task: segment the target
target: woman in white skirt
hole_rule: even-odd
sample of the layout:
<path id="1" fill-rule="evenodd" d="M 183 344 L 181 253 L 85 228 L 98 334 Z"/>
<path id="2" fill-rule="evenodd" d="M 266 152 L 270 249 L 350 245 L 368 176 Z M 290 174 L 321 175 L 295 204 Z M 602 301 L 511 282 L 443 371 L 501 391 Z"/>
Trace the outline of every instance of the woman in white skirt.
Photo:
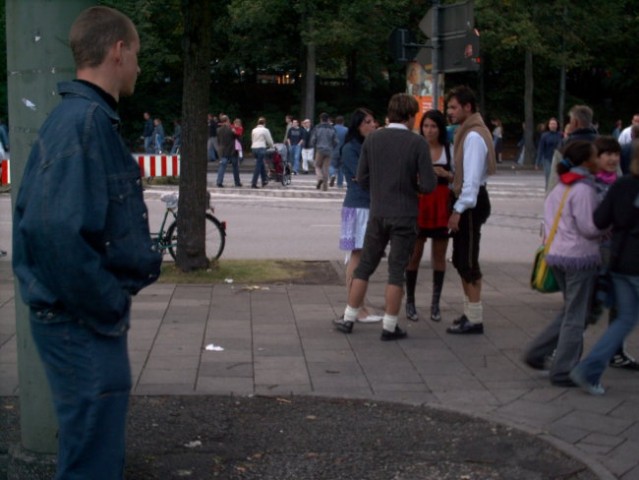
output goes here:
<path id="1" fill-rule="evenodd" d="M 370 196 L 369 192 L 361 188 L 356 180 L 357 168 L 363 142 L 367 135 L 375 129 L 375 124 L 372 112 L 364 108 L 358 108 L 352 115 L 349 127 L 341 153 L 343 173 L 347 184 L 346 194 L 343 203 L 341 218 L 341 232 L 339 245 L 341 250 L 347 251 L 346 281 L 347 295 L 350 290 L 354 271 L 359 263 L 369 215 L 370 201 Z M 365 305 L 360 311 L 358 322 L 371 322 L 380 321 L 382 317 L 377 315 L 371 315 Z"/>

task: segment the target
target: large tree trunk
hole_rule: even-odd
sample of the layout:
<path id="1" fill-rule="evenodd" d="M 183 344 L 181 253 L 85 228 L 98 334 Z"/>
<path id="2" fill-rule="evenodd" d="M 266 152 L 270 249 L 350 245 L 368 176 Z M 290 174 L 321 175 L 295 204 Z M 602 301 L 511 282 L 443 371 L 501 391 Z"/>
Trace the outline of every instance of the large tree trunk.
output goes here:
<path id="1" fill-rule="evenodd" d="M 311 119 L 312 123 L 315 124 L 315 100 L 316 78 L 316 47 L 314 43 L 308 43 L 306 51 L 306 67 L 304 77 L 304 81 L 302 113 L 302 117 Z"/>
<path id="2" fill-rule="evenodd" d="M 206 121 L 209 102 L 210 76 L 211 8 L 209 0 L 183 0 L 184 28 L 183 42 L 184 54 L 184 85 L 183 90 L 181 164 L 179 191 L 178 242 L 176 264 L 183 272 L 207 268 L 209 264 L 205 251 L 205 212 L 208 204 L 206 183 L 207 167 L 207 150 L 206 146 L 208 138 Z"/>
<path id="3" fill-rule="evenodd" d="M 533 76 L 533 56 L 532 51 L 527 50 L 525 54 L 525 96 L 524 100 L 525 104 L 525 130 L 524 134 L 525 146 L 525 151 L 524 164 L 531 165 L 534 163 L 535 148 L 534 144 L 535 122 L 534 124 L 533 101 L 534 81 Z"/>

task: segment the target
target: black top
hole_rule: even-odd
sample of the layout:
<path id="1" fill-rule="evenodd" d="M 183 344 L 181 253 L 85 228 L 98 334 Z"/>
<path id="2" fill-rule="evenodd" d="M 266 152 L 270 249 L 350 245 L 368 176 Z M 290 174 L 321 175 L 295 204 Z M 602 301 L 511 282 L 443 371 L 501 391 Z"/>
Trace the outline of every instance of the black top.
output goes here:
<path id="1" fill-rule="evenodd" d="M 639 177 L 629 175 L 622 178 L 612 185 L 604 199 L 594 213 L 594 224 L 602 230 L 612 225 L 612 244 L 611 248 L 612 256 L 610 266 L 611 271 L 627 275 L 639 276 Z"/>

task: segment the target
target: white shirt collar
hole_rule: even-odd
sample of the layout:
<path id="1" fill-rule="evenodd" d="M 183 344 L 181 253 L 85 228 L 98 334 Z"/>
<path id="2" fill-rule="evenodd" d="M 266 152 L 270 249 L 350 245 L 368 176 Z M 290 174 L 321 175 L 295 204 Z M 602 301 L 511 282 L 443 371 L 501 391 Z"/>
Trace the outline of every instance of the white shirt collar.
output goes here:
<path id="1" fill-rule="evenodd" d="M 401 123 L 389 123 L 389 125 L 385 128 L 389 128 L 402 129 L 408 130 L 408 127 L 405 125 Z"/>

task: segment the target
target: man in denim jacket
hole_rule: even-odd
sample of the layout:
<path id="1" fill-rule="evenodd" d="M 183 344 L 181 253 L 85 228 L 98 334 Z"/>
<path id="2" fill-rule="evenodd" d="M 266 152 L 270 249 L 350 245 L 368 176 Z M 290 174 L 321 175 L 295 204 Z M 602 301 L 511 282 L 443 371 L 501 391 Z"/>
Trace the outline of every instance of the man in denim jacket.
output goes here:
<path id="1" fill-rule="evenodd" d="M 31 330 L 49 381 L 59 426 L 59 448 L 56 478 L 122 479 L 124 470 L 126 413 L 131 384 L 131 374 L 127 349 L 131 296 L 158 278 L 161 258 L 150 238 L 147 211 L 143 198 L 139 170 L 118 132 L 121 122 L 116 110 L 120 96 L 132 95 L 139 72 L 137 57 L 140 45 L 134 24 L 118 11 L 105 7 L 92 7 L 81 13 L 71 28 L 69 39 L 77 70 L 76 80 L 59 84 L 62 101 L 52 112 L 41 128 L 30 155 L 17 199 L 14 217 L 14 267 L 23 300 L 29 306 Z"/>

